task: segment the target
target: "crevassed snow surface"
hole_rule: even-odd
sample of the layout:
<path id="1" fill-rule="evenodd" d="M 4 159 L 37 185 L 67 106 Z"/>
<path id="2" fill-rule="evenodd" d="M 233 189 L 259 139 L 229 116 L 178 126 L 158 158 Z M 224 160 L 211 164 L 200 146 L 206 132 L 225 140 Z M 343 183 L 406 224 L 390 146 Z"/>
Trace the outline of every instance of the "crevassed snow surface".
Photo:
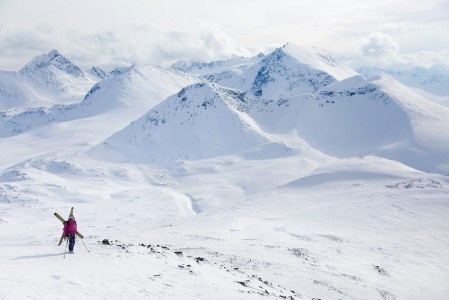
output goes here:
<path id="1" fill-rule="evenodd" d="M 203 70 L 232 67 L 243 81 L 233 87 L 208 78 L 186 66 L 183 71 L 147 66 L 133 66 L 115 71 L 92 88 L 79 103 L 44 106 L 27 104 L 21 109 L 4 105 L 0 116 L 4 119 L 0 140 L 0 299 L 116 298 L 138 299 L 447 299 L 449 295 L 449 165 L 448 108 L 432 102 L 388 76 L 364 79 L 319 51 L 314 54 L 299 54 L 289 45 L 268 55 L 202 66 Z M 65 243 L 57 247 L 63 224 L 52 215 L 56 211 L 66 219 L 72 206 L 86 246 L 78 238 L 74 254 L 64 254 Z M 259 95 L 251 89 L 262 63 L 270 76 Z M 273 65 L 266 60 L 281 53 L 283 57 Z M 285 72 L 271 72 L 283 64 Z M 0 88 L 10 83 L 0 77 Z M 305 85 L 304 78 L 312 79 L 313 85 Z M 46 65 L 49 55 L 37 61 Z M 323 81 L 320 73 L 333 79 Z M 10 100 L 1 97 L 2 105 Z"/>

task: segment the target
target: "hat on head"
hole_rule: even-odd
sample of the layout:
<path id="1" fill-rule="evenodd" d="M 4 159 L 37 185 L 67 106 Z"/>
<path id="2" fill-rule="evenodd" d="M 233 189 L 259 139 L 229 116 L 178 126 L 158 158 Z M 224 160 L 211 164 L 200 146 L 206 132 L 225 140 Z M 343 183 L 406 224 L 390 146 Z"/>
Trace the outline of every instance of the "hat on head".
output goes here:
<path id="1" fill-rule="evenodd" d="M 70 214 L 69 217 L 69 219 L 75 219 L 74 215 L 72 214 Z"/>

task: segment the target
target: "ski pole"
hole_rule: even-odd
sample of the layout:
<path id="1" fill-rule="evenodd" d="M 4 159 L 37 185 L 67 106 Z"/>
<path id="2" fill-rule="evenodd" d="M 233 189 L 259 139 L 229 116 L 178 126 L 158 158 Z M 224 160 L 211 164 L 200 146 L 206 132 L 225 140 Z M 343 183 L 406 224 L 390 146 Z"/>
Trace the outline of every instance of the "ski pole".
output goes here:
<path id="1" fill-rule="evenodd" d="M 87 247 L 83 241 L 83 239 L 80 239 L 82 243 L 88 252 L 90 252 Z"/>
<path id="2" fill-rule="evenodd" d="M 65 258 L 67 247 L 68 243 L 68 239 L 66 237 L 66 244 L 63 258 Z"/>

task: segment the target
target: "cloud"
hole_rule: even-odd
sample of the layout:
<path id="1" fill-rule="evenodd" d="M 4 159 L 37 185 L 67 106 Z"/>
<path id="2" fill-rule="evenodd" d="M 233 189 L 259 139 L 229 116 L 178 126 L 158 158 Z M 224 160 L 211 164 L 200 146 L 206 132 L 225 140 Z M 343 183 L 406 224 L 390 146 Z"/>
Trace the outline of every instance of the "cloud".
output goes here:
<path id="1" fill-rule="evenodd" d="M 426 68 L 437 65 L 449 65 L 449 50 L 431 51 L 419 51 L 406 53 L 401 51 L 398 43 L 389 35 L 382 32 L 375 32 L 354 41 L 355 47 L 355 51 L 345 53 L 341 53 L 338 55 L 341 60 L 354 67 L 371 66 L 398 69 L 404 69 L 418 66 Z"/>
<path id="2" fill-rule="evenodd" d="M 388 22 L 381 24 L 380 29 L 386 31 L 406 32 L 414 28 L 419 27 L 416 25 L 411 24 L 413 23 L 406 21 L 402 21 L 404 22 Z"/>
<path id="3" fill-rule="evenodd" d="M 237 56 L 252 56 L 263 50 L 259 47 L 241 46 L 228 35 L 222 31 L 217 29 L 203 29 L 195 33 L 191 33 L 176 31 L 168 32 L 164 35 L 163 40 L 156 48 L 156 55 L 159 60 L 166 63 L 172 62 L 178 60 L 189 60 L 200 59 L 205 61 L 209 60 L 224 59 Z"/>
<path id="4" fill-rule="evenodd" d="M 429 67 L 437 65 L 445 65 L 449 66 L 449 50 L 443 50 L 438 52 L 426 51 L 421 51 L 414 53 L 401 55 L 401 59 L 404 65 L 408 65 L 425 67 Z"/>
<path id="5" fill-rule="evenodd" d="M 363 55 L 368 56 L 380 57 L 389 56 L 394 56 L 398 53 L 399 47 L 398 43 L 389 35 L 381 32 L 374 32 L 365 37 L 362 37 L 359 44 L 359 50 Z"/>
<path id="6" fill-rule="evenodd" d="M 25 56 L 31 53 L 38 53 L 42 50 L 47 48 L 50 40 L 49 34 L 39 29 L 27 30 L 17 30 L 9 28 L 10 27 L 0 26 L 0 49 L 1 57 L 5 60 L 16 60 L 13 58 L 20 56 Z"/>
<path id="7" fill-rule="evenodd" d="M 86 68 L 93 66 L 99 66 L 109 69 L 119 66 L 127 66 L 138 63 L 149 64 L 167 65 L 179 60 L 212 60 L 223 59 L 235 56 L 252 56 L 264 50 L 264 48 L 239 45 L 234 39 L 223 31 L 207 24 L 198 23 L 195 31 L 164 31 L 148 25 L 138 25 L 116 28 L 100 32 L 90 33 L 84 33 L 73 29 L 63 30 L 44 24 L 40 24 L 30 29 L 13 29 L 0 25 L 0 65 L 11 70 L 18 70 L 33 57 L 56 49 L 80 66 Z"/>

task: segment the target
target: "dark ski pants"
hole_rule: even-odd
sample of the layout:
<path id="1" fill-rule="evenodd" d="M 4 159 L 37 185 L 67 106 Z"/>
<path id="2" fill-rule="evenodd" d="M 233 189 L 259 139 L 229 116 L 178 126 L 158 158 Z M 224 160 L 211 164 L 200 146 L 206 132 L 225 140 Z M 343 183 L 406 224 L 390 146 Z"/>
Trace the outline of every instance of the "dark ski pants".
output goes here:
<path id="1" fill-rule="evenodd" d="M 75 235 L 70 235 L 69 238 L 69 251 L 73 251 L 75 243 Z"/>

